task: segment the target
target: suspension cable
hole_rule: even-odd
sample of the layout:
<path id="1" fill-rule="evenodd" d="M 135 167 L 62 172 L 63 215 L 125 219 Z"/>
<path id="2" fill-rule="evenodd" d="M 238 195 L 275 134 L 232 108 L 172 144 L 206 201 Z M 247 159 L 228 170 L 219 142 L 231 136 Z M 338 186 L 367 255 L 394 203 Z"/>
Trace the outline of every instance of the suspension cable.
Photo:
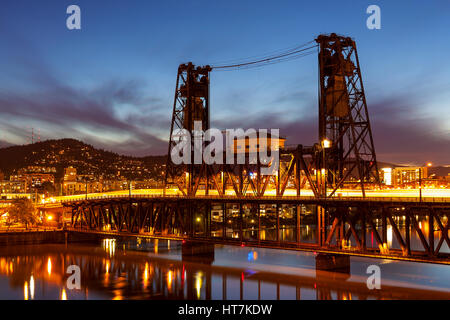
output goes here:
<path id="1" fill-rule="evenodd" d="M 307 43 L 288 50 L 275 55 L 271 55 L 259 58 L 253 61 L 248 61 L 226 65 L 211 66 L 212 69 L 221 70 L 225 70 L 229 71 L 237 69 L 247 69 L 255 67 L 259 67 L 270 64 L 293 60 L 302 57 L 309 55 L 316 51 L 310 50 L 318 47 L 318 45 L 315 45 L 304 48 L 307 45 L 312 43 L 313 41 Z"/>
<path id="2" fill-rule="evenodd" d="M 314 54 L 316 54 L 316 51 L 308 51 L 310 52 L 306 52 L 292 56 L 287 57 L 280 59 L 270 61 L 263 63 L 251 65 L 245 65 L 232 68 L 225 68 L 217 69 L 214 71 L 219 72 L 226 72 L 239 70 L 243 70 L 261 68 L 270 65 L 283 62 L 291 61 L 304 57 Z"/>
<path id="3" fill-rule="evenodd" d="M 239 59 L 231 59 L 209 63 L 209 65 L 228 65 L 239 64 L 255 60 L 258 60 L 263 59 L 290 52 L 295 51 L 302 48 L 315 42 L 314 40 L 308 42 L 301 45 L 297 45 L 284 48 L 275 50 L 259 55 L 254 55 L 247 57 Z"/>

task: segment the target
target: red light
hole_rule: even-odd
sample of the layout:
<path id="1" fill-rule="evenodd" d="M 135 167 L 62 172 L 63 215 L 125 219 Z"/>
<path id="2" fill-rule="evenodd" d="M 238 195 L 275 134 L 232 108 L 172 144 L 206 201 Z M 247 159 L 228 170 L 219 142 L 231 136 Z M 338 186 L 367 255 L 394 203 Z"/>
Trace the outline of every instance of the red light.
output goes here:
<path id="1" fill-rule="evenodd" d="M 241 280 L 244 281 L 244 274 L 242 271 L 241 276 Z"/>
<path id="2" fill-rule="evenodd" d="M 182 244 L 185 244 L 187 242 L 184 240 L 182 240 Z"/>
<path id="3" fill-rule="evenodd" d="M 373 241 L 374 243 L 373 234 L 373 230 L 371 233 L 371 240 L 372 248 L 374 246 Z"/>
<path id="4" fill-rule="evenodd" d="M 245 247 L 245 244 L 243 243 L 242 242 L 241 247 Z"/>
<path id="5" fill-rule="evenodd" d="M 317 286 L 315 282 L 314 285 L 314 289 L 317 289 Z"/>
<path id="6" fill-rule="evenodd" d="M 183 264 L 182 268 L 181 281 L 184 282 L 185 278 L 185 265 Z"/>

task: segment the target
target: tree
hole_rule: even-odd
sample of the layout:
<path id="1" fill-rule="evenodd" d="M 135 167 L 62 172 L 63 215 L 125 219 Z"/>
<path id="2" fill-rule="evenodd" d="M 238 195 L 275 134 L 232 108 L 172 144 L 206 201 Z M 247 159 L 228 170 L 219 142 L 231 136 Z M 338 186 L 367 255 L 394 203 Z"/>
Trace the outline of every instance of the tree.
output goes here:
<path id="1" fill-rule="evenodd" d="M 28 229 L 28 224 L 32 225 L 37 223 L 38 219 L 36 212 L 36 208 L 31 200 L 27 198 L 21 198 L 19 199 L 14 199 L 12 204 L 9 210 L 9 218 L 13 221 L 25 224 L 26 229 Z"/>
<path id="2" fill-rule="evenodd" d="M 8 215 L 7 208 L 0 208 L 0 220 L 2 220 L 4 221 L 4 225 L 8 226 L 8 228 L 10 224 L 10 220 Z"/>
<path id="3" fill-rule="evenodd" d="M 52 194 L 56 191 L 54 184 L 48 181 L 45 181 L 39 188 L 38 186 L 38 191 L 39 193 Z"/>

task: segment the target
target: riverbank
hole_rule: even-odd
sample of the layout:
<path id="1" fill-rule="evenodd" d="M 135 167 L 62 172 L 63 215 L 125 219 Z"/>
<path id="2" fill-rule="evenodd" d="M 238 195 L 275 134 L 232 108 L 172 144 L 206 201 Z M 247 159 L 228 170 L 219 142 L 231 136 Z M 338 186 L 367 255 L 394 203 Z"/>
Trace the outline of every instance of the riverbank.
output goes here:
<path id="1" fill-rule="evenodd" d="M 0 246 L 18 245 L 37 244 L 53 244 L 76 243 L 82 242 L 99 243 L 103 238 L 94 234 L 82 233 L 66 230 L 46 229 L 37 231 L 36 230 L 18 231 L 0 232 Z"/>

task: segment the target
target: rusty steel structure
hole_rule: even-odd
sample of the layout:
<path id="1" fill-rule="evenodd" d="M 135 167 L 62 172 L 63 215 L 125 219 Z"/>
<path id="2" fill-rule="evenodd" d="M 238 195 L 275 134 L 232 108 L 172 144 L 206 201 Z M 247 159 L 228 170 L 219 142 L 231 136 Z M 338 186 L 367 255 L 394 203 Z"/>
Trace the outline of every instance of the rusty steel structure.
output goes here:
<path id="1" fill-rule="evenodd" d="M 287 249 L 399 259 L 412 261 L 433 262 L 450 264 L 450 254 L 444 246 L 450 247 L 448 218 L 450 214 L 450 203 L 445 201 L 420 202 L 409 199 L 374 199 L 370 201 L 363 199 L 321 199 L 301 197 L 244 197 L 226 196 L 222 197 L 204 196 L 181 197 L 156 196 L 152 197 L 140 197 L 77 201 L 64 204 L 72 211 L 71 228 L 115 234 L 137 234 L 174 239 L 200 240 L 211 243 L 242 245 Z"/>
<path id="2" fill-rule="evenodd" d="M 175 147 L 180 140 L 188 138 L 183 133 L 187 132 L 191 135 L 194 131 L 194 125 L 196 121 L 200 122 L 203 130 L 208 130 L 210 125 L 209 94 L 209 74 L 211 70 L 210 66 L 200 67 L 196 67 L 191 63 L 179 65 L 174 100 L 169 142 L 168 155 L 165 176 L 165 185 L 176 185 L 184 194 L 189 195 L 195 194 L 200 182 L 199 179 L 207 176 L 210 169 L 203 163 L 195 164 L 194 153 L 194 138 L 189 141 L 191 152 L 188 163 L 176 164 L 172 161 L 171 153 L 176 152 Z"/>
<path id="3" fill-rule="evenodd" d="M 212 66 L 196 67 L 191 63 L 179 65 L 175 94 L 165 179 L 165 188 L 177 188 L 183 195 L 192 196 L 199 194 L 225 195 L 229 189 L 235 196 L 263 196 L 270 189 L 278 196 L 284 196 L 286 189 L 294 189 L 297 196 L 301 195 L 303 189 L 310 189 L 316 198 L 334 196 L 340 187 L 359 185 L 364 198 L 365 194 L 365 185 L 379 183 L 377 163 L 357 52 L 355 42 L 350 38 L 332 34 L 319 36 L 315 41 L 317 45 L 308 47 L 301 46 L 280 55 L 260 60 L 226 66 Z M 261 168 L 266 165 L 258 160 L 252 163 L 249 159 L 254 156 L 247 151 L 245 164 L 226 164 L 224 150 L 222 164 L 205 164 L 203 159 L 196 163 L 194 157 L 195 144 L 193 137 L 190 142 L 190 163 L 175 164 L 172 159 L 176 143 L 185 137 L 178 134 L 183 130 L 192 137 L 198 135 L 194 127 L 194 122 L 199 120 L 204 131 L 210 128 L 209 75 L 213 69 L 234 69 L 249 65 L 269 62 L 292 55 L 296 58 L 299 54 L 310 53 L 313 48 L 319 48 L 319 143 L 308 147 L 301 145 L 272 151 L 279 152 L 279 168 L 271 175 L 261 175 Z M 329 149 L 323 142 L 329 140 Z M 205 142 L 201 142 L 202 149 L 206 146 Z"/>
<path id="4" fill-rule="evenodd" d="M 378 169 L 374 144 L 370 125 L 369 116 L 365 95 L 356 45 L 353 39 L 333 34 L 329 35 L 320 35 L 316 40 L 319 45 L 319 86 L 320 90 L 319 103 L 319 141 L 330 140 L 330 148 L 324 150 L 323 166 L 329 174 L 326 178 L 328 183 L 332 185 L 333 189 L 330 196 L 346 183 L 359 182 L 364 196 L 364 183 L 379 183 Z"/>

